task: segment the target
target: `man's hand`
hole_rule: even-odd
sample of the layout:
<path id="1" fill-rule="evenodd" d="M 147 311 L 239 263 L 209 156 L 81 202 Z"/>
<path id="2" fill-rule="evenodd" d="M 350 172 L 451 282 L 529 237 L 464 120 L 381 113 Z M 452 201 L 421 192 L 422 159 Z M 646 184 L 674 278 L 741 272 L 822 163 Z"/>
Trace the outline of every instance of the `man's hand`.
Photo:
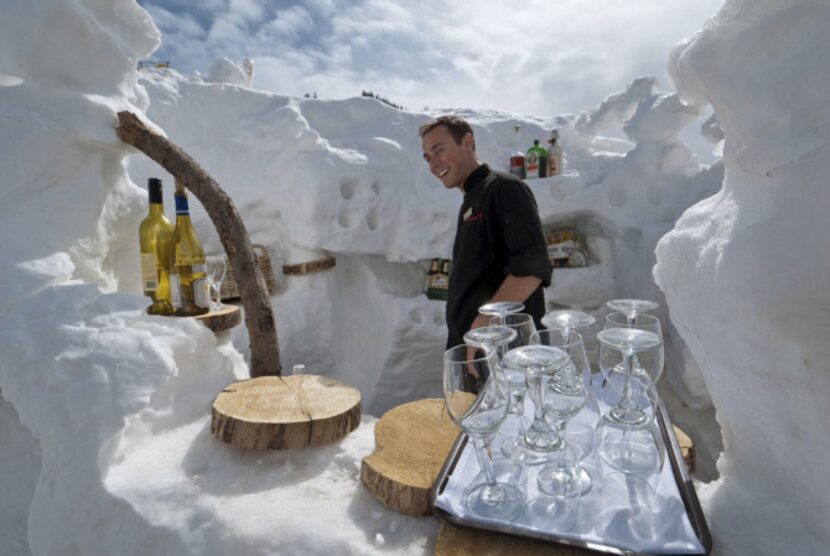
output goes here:
<path id="1" fill-rule="evenodd" d="M 493 317 L 490 315 L 486 315 L 478 314 L 472 323 L 470 329 L 472 330 L 478 328 L 490 326 L 490 321 Z"/>

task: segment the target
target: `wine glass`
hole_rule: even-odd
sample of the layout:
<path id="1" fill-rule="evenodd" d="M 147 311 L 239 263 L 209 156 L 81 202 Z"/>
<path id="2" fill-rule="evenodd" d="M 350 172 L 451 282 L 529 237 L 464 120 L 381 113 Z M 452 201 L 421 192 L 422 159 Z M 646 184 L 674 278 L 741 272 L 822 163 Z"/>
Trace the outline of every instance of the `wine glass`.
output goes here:
<path id="1" fill-rule="evenodd" d="M 526 376 L 523 370 L 503 367 L 510 389 L 511 399 L 509 411 L 509 415 L 518 421 L 518 435 L 505 438 L 500 445 L 500 452 L 506 458 L 511 458 L 518 442 L 525 432 L 524 419 L 524 397 L 527 390 Z M 525 313 L 513 313 L 491 318 L 491 325 L 496 325 L 502 322 L 504 326 L 517 332 L 515 338 L 505 346 L 505 350 L 511 349 L 529 344 L 532 335 L 537 332 L 532 316 Z"/>
<path id="2" fill-rule="evenodd" d="M 572 445 L 580 454 L 581 460 L 593 453 L 595 424 L 599 417 L 599 407 L 593 393 L 589 390 L 589 397 L 585 408 L 575 421 L 571 421 L 567 435 L 575 437 Z M 583 331 L 595 323 L 596 319 L 593 315 L 580 311 L 567 309 L 548 312 L 541 320 L 546 329 L 560 330 L 565 338 L 569 337 L 570 333 Z M 587 411 L 593 415 L 581 415 Z"/>
<path id="3" fill-rule="evenodd" d="M 592 388 L 591 370 L 582 337 L 579 333 L 548 329 L 540 331 L 533 335 L 531 343 L 558 348 L 566 352 L 569 358 L 568 363 L 559 369 L 547 380 L 542 392 L 542 401 L 545 418 L 554 428 L 561 442 L 547 455 L 549 464 L 542 469 L 538 476 L 538 484 L 541 491 L 551 495 L 570 496 L 587 493 L 591 489 L 592 482 L 591 475 L 579 464 L 579 455 L 569 443 L 565 433 L 568 423 L 577 413 L 581 411 L 589 399 Z"/>
<path id="4" fill-rule="evenodd" d="M 662 469 L 666 454 L 666 449 L 662 441 L 656 416 L 659 401 L 656 388 L 652 388 L 640 392 L 633 398 L 635 405 L 646 414 L 646 421 L 635 425 L 621 423 L 606 413 L 597 425 L 596 433 L 599 455 L 603 462 L 620 471 L 645 476 Z"/>
<path id="5" fill-rule="evenodd" d="M 478 311 L 481 314 L 500 318 L 502 323 L 504 321 L 503 317 L 508 314 L 519 313 L 524 310 L 525 306 L 521 302 L 507 301 L 502 301 L 500 302 L 493 302 L 482 305 Z"/>
<path id="6" fill-rule="evenodd" d="M 662 339 L 662 330 L 660 321 L 656 316 L 644 314 L 636 315 L 632 320 L 625 314 L 617 312 L 606 315 L 605 322 L 605 328 L 635 328 L 652 332 Z M 663 371 L 663 366 L 662 362 L 653 370 L 654 374 L 650 375 L 640 362 L 639 355 L 635 353 L 631 359 L 630 387 L 637 389 L 647 390 L 658 381 Z M 623 361 L 620 361 L 611 374 L 607 375 L 603 386 L 604 390 L 609 380 L 615 375 L 624 376 Z M 656 349 L 660 350 L 659 357 L 661 362 L 664 358 L 664 348 L 662 344 Z M 613 386 L 624 385 L 619 380 L 615 381 L 611 380 Z"/>
<path id="7" fill-rule="evenodd" d="M 651 312 L 658 308 L 659 304 L 653 301 L 638 299 L 615 299 L 606 302 L 607 307 L 613 311 L 617 311 L 626 315 L 630 321 L 634 321 L 638 314 Z"/>
<path id="8" fill-rule="evenodd" d="M 644 423 L 648 417 L 645 411 L 637 406 L 635 398 L 638 391 L 645 392 L 654 384 L 662 371 L 664 354 L 661 336 L 653 331 L 635 328 L 608 328 L 598 333 L 597 338 L 600 342 L 599 363 L 607 384 L 618 389 L 622 395 L 617 403 L 608 413 L 609 418 L 619 423 L 631 426 Z M 637 370 L 633 370 L 633 359 L 637 359 Z M 617 375 L 622 375 L 621 381 Z"/>
<path id="9" fill-rule="evenodd" d="M 522 437 L 524 446 L 534 451 L 541 452 L 548 452 L 554 450 L 561 443 L 561 439 L 551 428 L 545 419 L 542 401 L 542 387 L 543 377 L 551 377 L 570 362 L 568 354 L 562 349 L 555 347 L 536 344 L 518 347 L 510 350 L 504 355 L 503 363 L 506 368 L 524 372 L 526 376 L 528 389 L 534 404 L 534 419 L 530 426 Z"/>
<path id="10" fill-rule="evenodd" d="M 507 415 L 509 395 L 507 382 L 502 373 L 498 371 L 499 363 L 495 353 L 487 350 L 471 352 L 468 345 L 458 345 L 446 351 L 444 357 L 443 383 L 446 408 L 451 418 L 472 441 L 480 468 L 484 472 L 485 481 L 470 488 L 464 495 L 464 507 L 473 514 L 489 519 L 508 518 L 516 514 L 523 505 L 522 495 L 514 486 L 496 481 L 492 466 L 489 444 Z"/>
<path id="11" fill-rule="evenodd" d="M 548 329 L 562 330 L 566 337 L 573 331 L 579 331 L 594 324 L 596 320 L 594 316 L 584 312 L 573 310 L 559 310 L 548 312 L 541 320 L 542 324 Z"/>
<path id="12" fill-rule="evenodd" d="M 517 332 L 509 327 L 496 325 L 492 326 L 482 327 L 470 330 L 463 336 L 466 345 L 494 352 L 500 361 L 504 354 L 507 350 L 507 346 L 516 338 Z"/>
<path id="13" fill-rule="evenodd" d="M 650 422 L 633 426 L 622 424 L 606 417 L 600 421 L 597 427 L 597 434 L 598 454 L 603 462 L 622 472 L 647 477 L 661 469 L 665 456 L 665 449 L 660 439 L 656 424 Z"/>
<path id="14" fill-rule="evenodd" d="M 206 267 L 209 285 L 209 289 L 211 304 L 211 311 L 217 311 L 225 308 L 221 301 L 221 285 L 226 273 L 227 267 L 227 263 L 224 256 L 208 256 L 206 259 Z"/>

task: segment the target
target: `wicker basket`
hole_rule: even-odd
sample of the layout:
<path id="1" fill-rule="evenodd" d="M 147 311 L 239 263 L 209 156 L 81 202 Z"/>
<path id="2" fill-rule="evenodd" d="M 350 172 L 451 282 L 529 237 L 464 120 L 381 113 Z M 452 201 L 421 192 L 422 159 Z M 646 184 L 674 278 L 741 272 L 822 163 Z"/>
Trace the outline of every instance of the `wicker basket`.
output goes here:
<path id="1" fill-rule="evenodd" d="M 266 247 L 260 244 L 253 244 L 253 248 L 266 283 L 268 294 L 273 295 L 276 290 L 276 284 L 274 279 L 273 270 L 271 259 Z M 227 269 L 226 274 L 221 286 L 220 292 L 220 296 L 222 300 L 236 299 L 240 297 L 238 286 L 230 262 L 226 256 Z"/>

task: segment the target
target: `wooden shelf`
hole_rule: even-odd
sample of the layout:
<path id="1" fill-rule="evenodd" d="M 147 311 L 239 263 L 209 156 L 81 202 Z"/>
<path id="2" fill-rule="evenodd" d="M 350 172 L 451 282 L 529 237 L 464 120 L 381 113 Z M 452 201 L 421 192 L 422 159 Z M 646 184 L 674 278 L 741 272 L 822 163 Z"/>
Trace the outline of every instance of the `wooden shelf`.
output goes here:
<path id="1" fill-rule="evenodd" d="M 225 305 L 220 311 L 212 311 L 203 315 L 194 317 L 201 322 L 215 333 L 232 329 L 241 323 L 241 311 L 239 307 L 232 305 Z"/>

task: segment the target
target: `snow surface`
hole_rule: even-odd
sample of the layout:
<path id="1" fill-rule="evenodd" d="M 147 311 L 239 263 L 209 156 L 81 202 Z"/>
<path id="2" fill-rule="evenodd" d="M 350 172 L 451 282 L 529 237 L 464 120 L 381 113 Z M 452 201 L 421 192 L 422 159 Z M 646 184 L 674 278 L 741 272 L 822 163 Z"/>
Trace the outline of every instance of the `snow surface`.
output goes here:
<path id="1" fill-rule="evenodd" d="M 10 0 L 0 21 L 0 144 L 4 200 L 0 208 L 0 257 L 5 273 L 0 289 L 0 539 L 5 554 L 419 554 L 432 552 L 437 528 L 434 519 L 404 517 L 377 503 L 359 483 L 359 461 L 373 449 L 374 417 L 407 400 L 440 395 L 440 360 L 445 334 L 442 304 L 420 294 L 429 258 L 449 256 L 460 195 L 439 185 L 421 159 L 417 127 L 433 114 L 402 112 L 373 99 L 305 100 L 246 89 L 250 65 L 218 60 L 206 79 L 165 70 L 135 72 L 136 63 L 157 48 L 161 37 L 147 14 L 132 1 Z M 558 127 L 565 156 L 564 176 L 530 181 L 546 226 L 572 224 L 587 235 L 598 263 L 584 269 L 556 269 L 547 302 L 597 312 L 610 297 L 633 296 L 660 300 L 668 344 L 666 397 L 677 420 L 694 436 L 700 451 L 700 479 L 712 479 L 720 441 L 714 411 L 724 431 L 725 450 L 717 465 L 722 478 L 699 488 L 718 554 L 815 553 L 827 542 L 828 493 L 821 463 L 830 460 L 822 425 L 830 414 L 822 297 L 828 274 L 821 240 L 828 200 L 820 188 L 827 169 L 828 108 L 820 92 L 828 51 L 828 7 L 824 2 L 734 0 L 697 35 L 674 49 L 670 63 L 681 94 L 657 91 L 653 78 L 641 78 L 592 109 L 551 119 L 455 109 L 474 124 L 480 158 L 503 170 L 509 153 Z M 365 414 L 360 428 L 334 446 L 281 453 L 242 453 L 211 438 L 209 404 L 227 383 L 248 376 L 245 327 L 218 339 L 194 320 L 148 317 L 138 281 L 137 228 L 146 211 L 146 177 L 164 176 L 169 211 L 172 181 L 156 165 L 119 141 L 113 130 L 118 109 L 142 112 L 213 175 L 234 200 L 254 241 L 269 248 L 279 288 L 273 298 L 284 369 L 303 362 L 309 371 L 338 378 L 361 388 Z M 724 161 L 701 167 L 677 134 L 703 115 L 710 103 L 716 111 L 701 130 Z M 338 258 L 333 271 L 286 278 L 281 264 L 308 261 L 325 253 Z M 209 252 L 219 250 L 218 239 L 195 201 L 194 222 Z"/>

